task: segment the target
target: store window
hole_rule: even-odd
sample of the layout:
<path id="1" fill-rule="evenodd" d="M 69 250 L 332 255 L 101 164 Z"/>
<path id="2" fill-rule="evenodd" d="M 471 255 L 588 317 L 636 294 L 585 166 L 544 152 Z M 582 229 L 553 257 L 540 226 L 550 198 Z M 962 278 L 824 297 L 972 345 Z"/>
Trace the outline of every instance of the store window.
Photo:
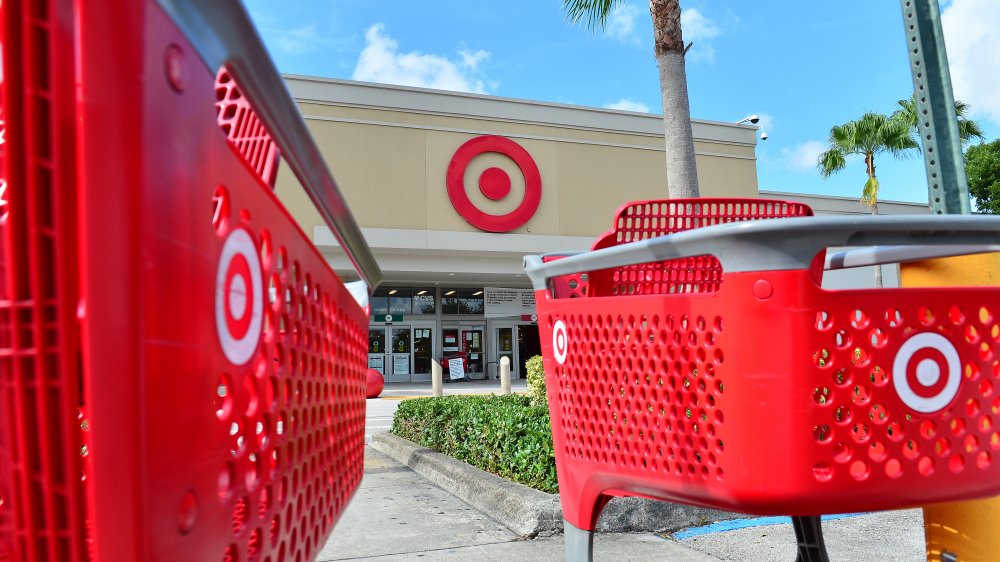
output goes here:
<path id="1" fill-rule="evenodd" d="M 435 314 L 435 292 L 433 288 L 414 288 L 412 291 L 412 314 L 418 315 L 421 314 Z"/>
<path id="2" fill-rule="evenodd" d="M 484 314 L 484 304 L 483 289 L 479 288 L 473 288 L 469 289 L 442 289 L 442 314 Z"/>
<path id="3" fill-rule="evenodd" d="M 387 288 L 388 302 L 388 314 L 394 315 L 409 315 L 412 313 L 411 302 L 412 291 L 408 288 L 395 288 L 391 287 Z"/>
<path id="4" fill-rule="evenodd" d="M 434 288 L 386 287 L 381 287 L 375 291 L 370 300 L 371 316 L 391 315 L 396 316 L 403 316 L 429 314 L 435 314 L 435 297 Z"/>

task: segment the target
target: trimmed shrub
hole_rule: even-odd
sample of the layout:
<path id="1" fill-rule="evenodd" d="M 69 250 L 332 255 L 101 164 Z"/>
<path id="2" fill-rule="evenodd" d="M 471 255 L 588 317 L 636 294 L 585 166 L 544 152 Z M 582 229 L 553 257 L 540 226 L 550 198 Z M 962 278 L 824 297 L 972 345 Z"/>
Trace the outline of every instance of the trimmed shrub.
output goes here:
<path id="1" fill-rule="evenodd" d="M 540 406 L 546 406 L 547 400 L 545 380 L 542 356 L 536 355 L 527 360 L 525 364 L 528 393 L 532 400 L 532 404 Z"/>
<path id="2" fill-rule="evenodd" d="M 529 396 L 517 395 L 491 396 L 452 396 L 412 399 L 401 402 L 394 417 L 391 430 L 394 434 L 502 477 L 550 493 L 558 492 L 553 444 L 547 407 L 533 405 Z"/>

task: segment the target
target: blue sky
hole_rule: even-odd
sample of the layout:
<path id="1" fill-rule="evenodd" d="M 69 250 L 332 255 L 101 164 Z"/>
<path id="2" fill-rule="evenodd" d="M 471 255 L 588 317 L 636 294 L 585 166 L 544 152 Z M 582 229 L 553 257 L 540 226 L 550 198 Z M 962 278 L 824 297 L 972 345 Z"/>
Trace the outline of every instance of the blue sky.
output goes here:
<path id="1" fill-rule="evenodd" d="M 660 113 L 659 85 L 652 47 L 650 18 L 646 1 L 632 0 L 615 13 L 604 32 L 593 33 L 565 21 L 561 0 L 510 0 L 503 2 L 352 0 L 246 0 L 247 7 L 281 72 L 478 92 L 498 96 Z M 794 0 L 682 0 L 685 41 L 693 42 L 687 65 L 692 117 L 731 122 L 758 113 L 770 139 L 757 145 L 760 189 L 857 197 L 866 178 L 862 161 L 851 161 L 841 173 L 824 180 L 814 166 L 816 155 L 824 149 L 831 126 L 860 117 L 865 111 L 892 112 L 896 102 L 913 91 L 898 1 L 846 0 L 837 3 Z M 942 16 L 957 97 L 969 103 L 990 140 L 1000 137 L 1000 0 L 944 0 Z M 922 160 L 916 155 L 906 160 L 876 159 L 882 199 L 926 202 L 927 193 Z"/>

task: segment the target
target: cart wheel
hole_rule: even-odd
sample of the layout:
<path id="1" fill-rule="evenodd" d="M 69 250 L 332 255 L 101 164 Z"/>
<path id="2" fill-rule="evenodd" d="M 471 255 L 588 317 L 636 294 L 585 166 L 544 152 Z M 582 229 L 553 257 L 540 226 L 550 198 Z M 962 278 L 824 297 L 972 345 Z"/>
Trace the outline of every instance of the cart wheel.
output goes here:
<path id="1" fill-rule="evenodd" d="M 593 558 L 593 538 L 594 532 L 580 529 L 575 526 L 564 519 L 564 535 L 566 558 L 566 562 L 592 562 Z"/>
<path id="2" fill-rule="evenodd" d="M 792 521 L 798 545 L 798 551 L 796 562 L 829 562 L 829 558 L 826 550 L 822 532 L 820 516 L 793 516 Z"/>

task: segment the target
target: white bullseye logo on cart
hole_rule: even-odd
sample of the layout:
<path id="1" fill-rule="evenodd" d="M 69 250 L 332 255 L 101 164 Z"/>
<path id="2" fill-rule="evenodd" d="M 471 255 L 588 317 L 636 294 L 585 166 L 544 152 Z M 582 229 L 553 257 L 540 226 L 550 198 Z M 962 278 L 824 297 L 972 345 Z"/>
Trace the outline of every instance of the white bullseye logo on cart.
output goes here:
<path id="1" fill-rule="evenodd" d="M 230 362 L 236 365 L 242 365 L 248 362 L 256 350 L 260 339 L 263 317 L 263 291 L 261 267 L 256 247 L 249 233 L 241 228 L 230 233 L 223 246 L 219 261 L 216 282 L 215 309 L 216 325 L 223 353 Z"/>
<path id="2" fill-rule="evenodd" d="M 947 406 L 957 395 L 961 380 L 960 357 L 951 342 L 940 334 L 925 332 L 913 336 L 900 347 L 893 362 L 893 381 L 895 390 L 902 401 L 913 410 L 924 413 L 936 412 Z"/>
<path id="3" fill-rule="evenodd" d="M 557 363 L 561 365 L 564 364 L 568 354 L 568 337 L 565 323 L 561 320 L 558 320 L 555 324 L 553 330 L 553 345 L 554 355 Z"/>

